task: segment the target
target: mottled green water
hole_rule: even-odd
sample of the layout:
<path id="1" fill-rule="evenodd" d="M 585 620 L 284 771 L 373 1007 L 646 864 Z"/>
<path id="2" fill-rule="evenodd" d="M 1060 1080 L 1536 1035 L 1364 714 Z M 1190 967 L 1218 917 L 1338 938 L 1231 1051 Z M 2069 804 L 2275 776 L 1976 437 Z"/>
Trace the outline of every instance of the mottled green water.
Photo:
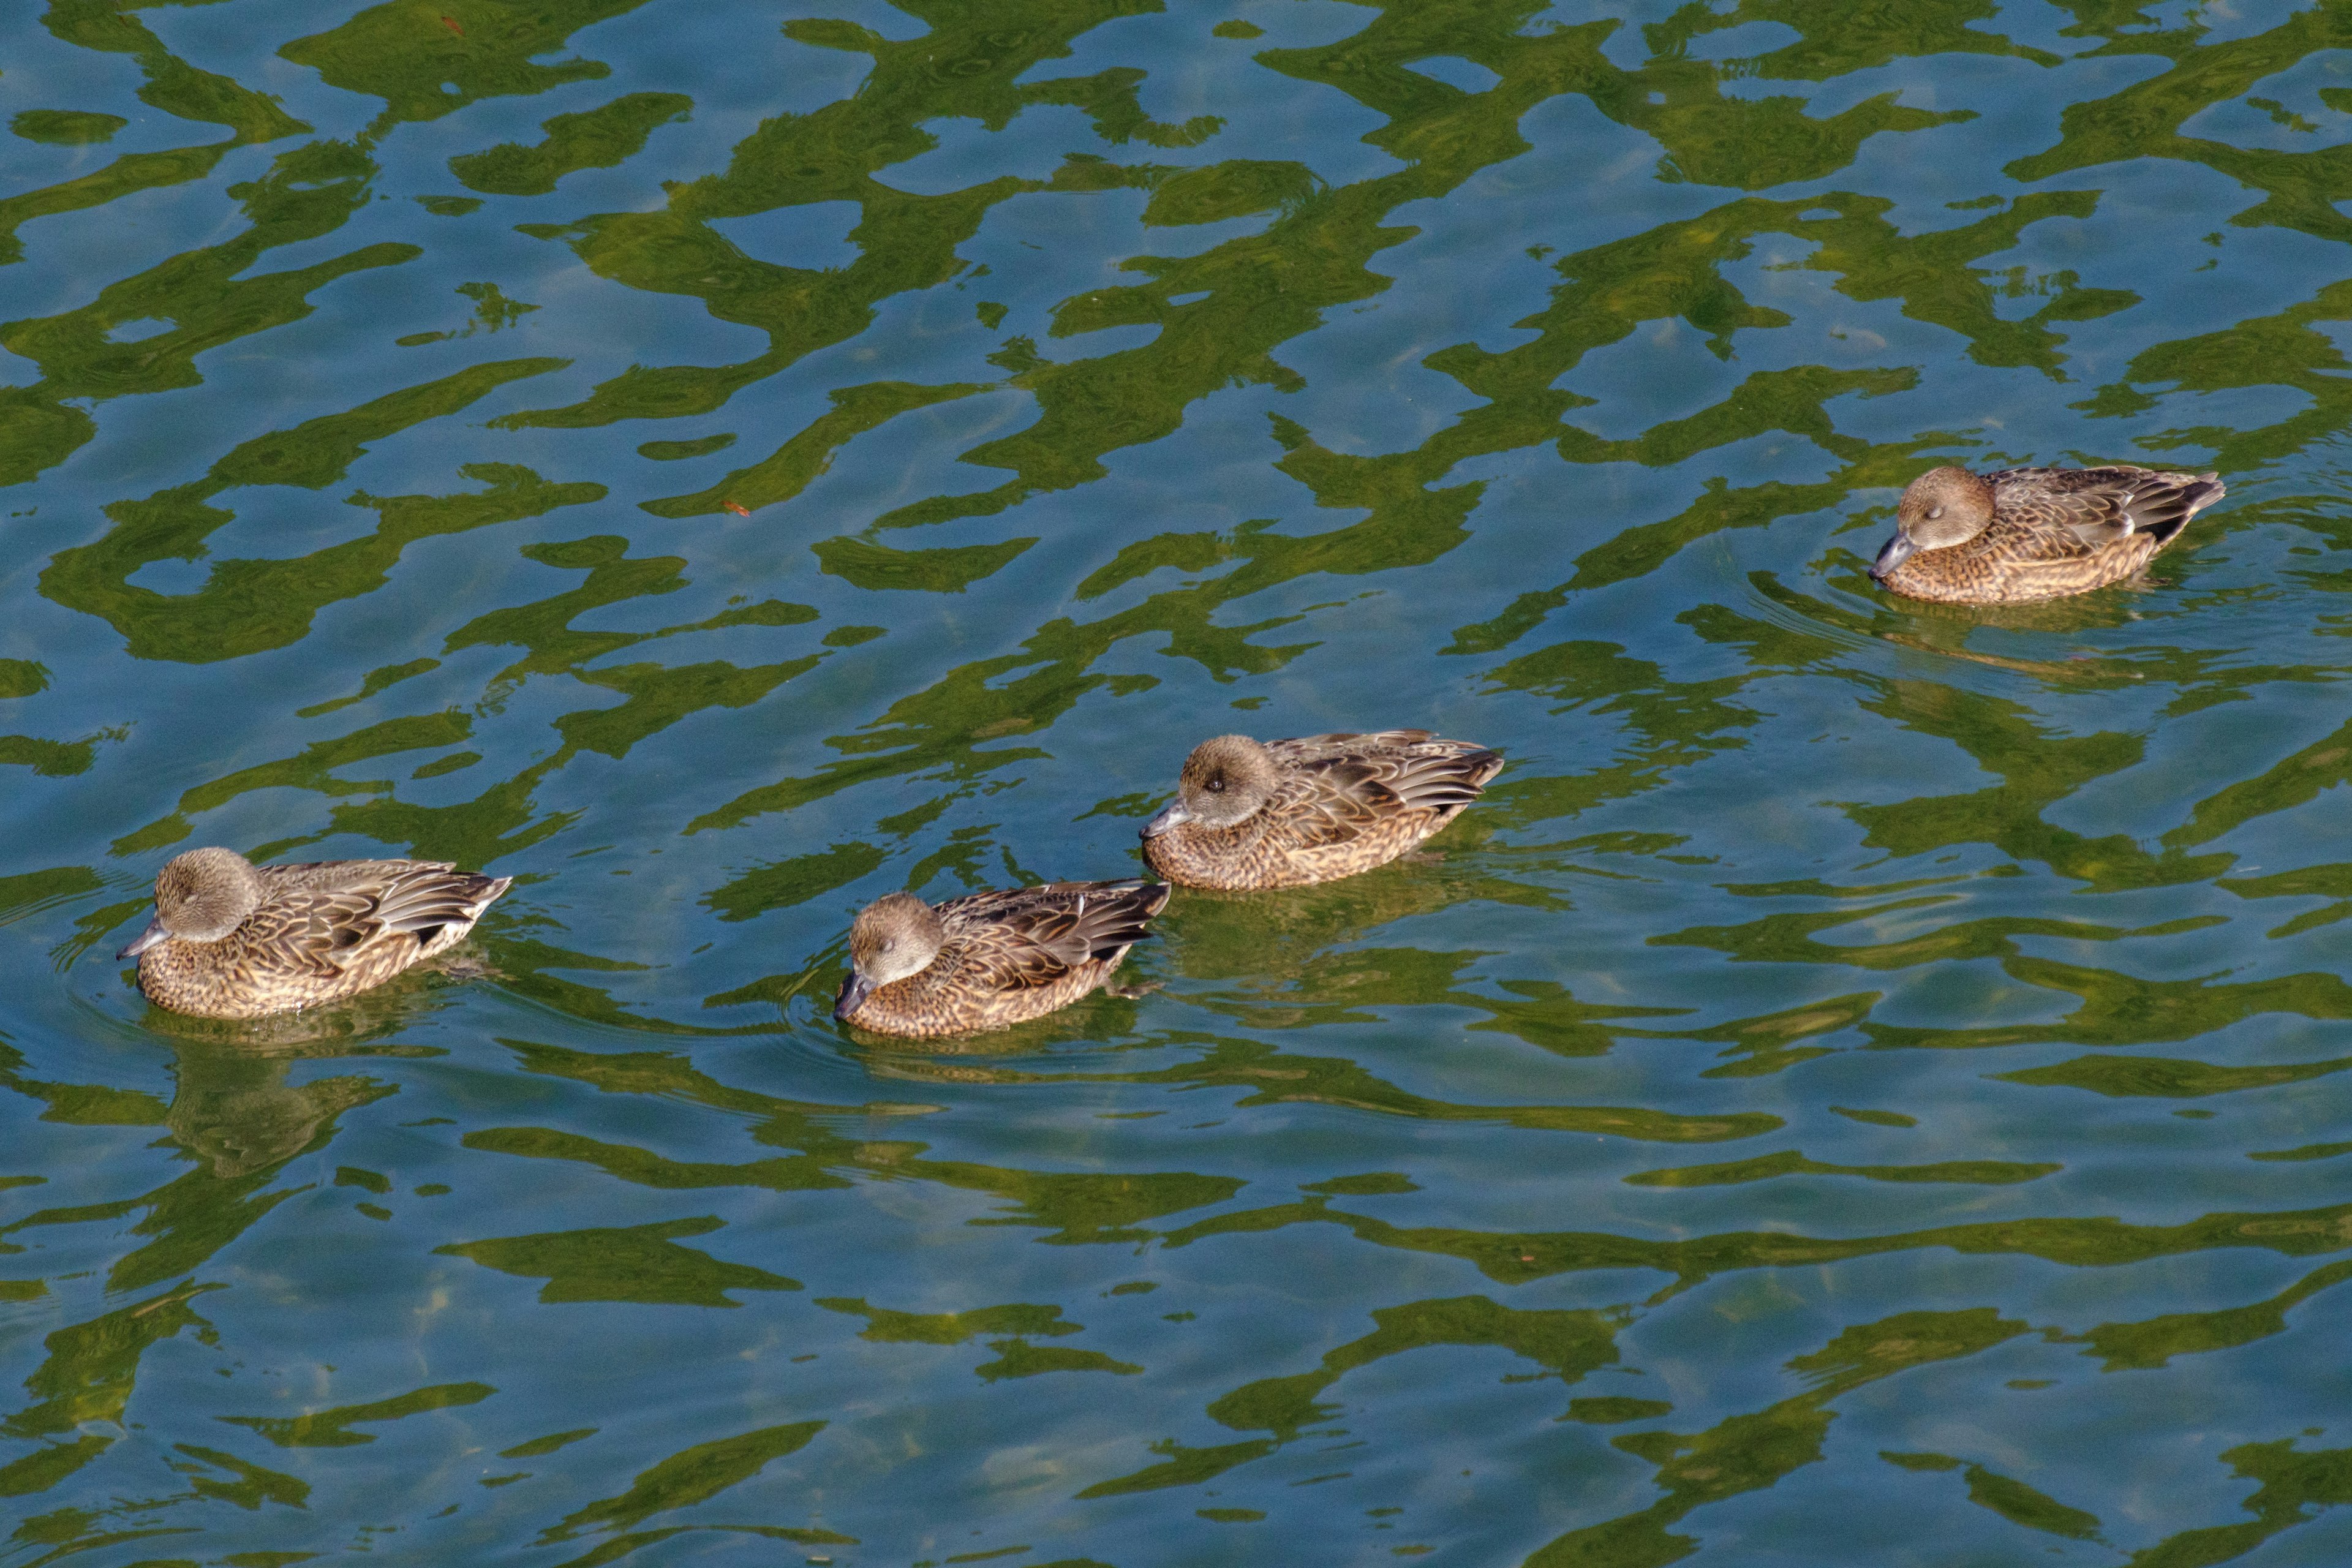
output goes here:
<path id="1" fill-rule="evenodd" d="M 26 0 L 0 9 L 0 1564 L 1702 1564 L 2338 1563 L 2351 1556 L 2352 1187 L 2352 5 L 2126 0 Z M 1430 858 L 1281 896 L 1180 896 L 1135 967 L 1162 985 L 951 1051 L 877 1050 L 829 1018 L 848 914 L 877 894 L 1132 871 L 1136 834 L 1195 739 L 1406 723 L 1503 747 L 1510 767 Z M 244 1028 L 150 1013 L 118 962 L 163 859 L 206 842 L 292 859 L 413 852 L 515 875 L 459 973 L 413 976 L 351 1008 Z M 2221 469 L 2231 491 L 2147 583 L 2038 610 L 1967 616 L 1889 601 L 1864 576 L 1901 483 L 1932 463 L 2113 459 Z"/>

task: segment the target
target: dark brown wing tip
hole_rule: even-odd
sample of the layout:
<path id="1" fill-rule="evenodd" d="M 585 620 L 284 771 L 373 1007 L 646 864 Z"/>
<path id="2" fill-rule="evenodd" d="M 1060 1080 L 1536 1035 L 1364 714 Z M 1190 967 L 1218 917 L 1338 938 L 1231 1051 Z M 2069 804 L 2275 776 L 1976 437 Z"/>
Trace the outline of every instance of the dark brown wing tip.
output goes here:
<path id="1" fill-rule="evenodd" d="M 509 890 L 513 881 L 512 876 L 490 877 L 476 872 L 457 871 L 453 875 L 458 881 L 458 897 L 470 908 L 473 918 L 478 918 L 481 912 Z"/>
<path id="2" fill-rule="evenodd" d="M 1158 914 L 1167 902 L 1172 890 L 1170 883 L 1142 879 L 1124 879 L 1072 884 L 1079 892 L 1102 899 L 1123 912 L 1133 911 L 1133 918 L 1139 921 Z"/>
<path id="3" fill-rule="evenodd" d="M 1086 921 L 1078 929 L 1088 948 L 1088 957 L 1107 963 L 1117 963 L 1134 943 L 1151 939 L 1146 922 L 1164 907 L 1172 890 L 1169 883 L 1139 881 L 1089 884 L 1106 896 L 1103 902 L 1088 910 Z"/>
<path id="4" fill-rule="evenodd" d="M 1483 748 L 1465 756 L 1463 760 L 1469 783 L 1474 789 L 1481 789 L 1499 773 L 1505 764 L 1506 757 L 1499 750 Z"/>
<path id="5" fill-rule="evenodd" d="M 2177 514 L 2164 516 L 2140 531 L 2164 544 L 2177 536 L 2198 513 L 2226 495 L 2226 487 L 2215 477 L 2208 475 L 2181 485 L 2173 491 L 2166 510 L 2168 513 L 2177 506 Z"/>

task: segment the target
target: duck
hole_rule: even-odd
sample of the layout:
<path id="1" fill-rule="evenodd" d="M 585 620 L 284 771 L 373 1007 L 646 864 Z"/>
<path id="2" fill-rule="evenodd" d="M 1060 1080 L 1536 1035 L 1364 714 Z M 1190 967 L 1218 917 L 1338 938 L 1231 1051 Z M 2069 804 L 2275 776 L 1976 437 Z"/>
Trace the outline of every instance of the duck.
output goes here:
<path id="1" fill-rule="evenodd" d="M 1177 884 L 1230 890 L 1255 890 L 1303 886 L 1355 875 L 1393 860 L 1444 827 L 1475 798 L 1504 764 L 1502 753 L 1474 742 L 1435 737 L 1427 730 L 1403 729 L 1365 733 L 1339 732 L 1263 742 L 1235 733 L 1205 740 L 1191 752 L 1180 774 L 1176 799 L 1140 828 L 1144 858 L 1156 873 Z"/>
<path id="2" fill-rule="evenodd" d="M 1974 604 L 2028 604 L 2089 592 L 2131 576 L 2180 533 L 2191 517 L 2227 493 L 2217 475 L 2157 471 L 2127 464 L 2078 469 L 2045 468 L 2007 469 L 1981 476 L 1950 465 L 1931 469 L 1910 482 L 1897 508 L 1897 531 L 1875 557 L 1870 575 L 1896 595 L 1921 600 Z"/>
<path id="3" fill-rule="evenodd" d="M 254 1018 L 339 1002 L 373 988 L 462 941 L 489 904 L 509 890 L 512 879 L 458 869 L 450 863 L 405 859 L 351 860 L 259 867 L 228 847 L 203 847 L 184 852 L 164 865 L 155 879 L 153 921 L 117 957 L 138 960 L 138 984 L 152 1002 L 172 1012 L 209 1018 Z"/>
<path id="4" fill-rule="evenodd" d="M 1010 1027 L 1071 1005 L 1105 984 L 1134 943 L 1149 937 L 1146 922 L 1163 909 L 1172 889 L 1164 882 L 1127 880 L 1068 881 L 968 894 L 933 906 L 908 892 L 889 893 L 868 905 L 855 918 L 848 939 L 852 968 L 840 987 L 835 1009 L 835 1019 L 875 1034 L 919 1038 L 975 1034 Z"/>

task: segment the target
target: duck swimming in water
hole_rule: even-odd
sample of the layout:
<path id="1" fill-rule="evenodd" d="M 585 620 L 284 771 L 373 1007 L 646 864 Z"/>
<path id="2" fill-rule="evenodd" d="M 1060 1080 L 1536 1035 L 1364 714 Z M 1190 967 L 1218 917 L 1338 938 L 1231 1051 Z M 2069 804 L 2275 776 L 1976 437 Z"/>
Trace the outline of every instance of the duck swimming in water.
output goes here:
<path id="1" fill-rule="evenodd" d="M 1223 889 L 1259 889 L 1307 885 L 1358 874 L 1394 859 L 1450 823 L 1503 766 L 1502 754 L 1472 742 L 1438 738 L 1423 730 L 1336 733 L 1262 742 L 1234 734 L 1204 741 L 1190 754 L 1180 777 L 1177 799 L 1141 829 L 1144 857 L 1155 871 L 1177 883 Z"/>
<path id="2" fill-rule="evenodd" d="M 2116 465 L 2085 469 L 2018 468 L 1979 476 L 1957 467 L 1938 467 L 1911 481 L 1897 508 L 1897 532 L 1878 553 L 1871 575 L 1895 594 L 1922 600 L 1978 604 L 2019 604 L 2085 593 L 2129 577 L 2179 535 L 2192 516 L 2226 494 L 2215 474 L 2195 475 Z"/>
<path id="3" fill-rule="evenodd" d="M 464 940 L 485 909 L 509 888 L 512 879 L 462 871 L 447 863 L 392 859 L 257 867 L 232 849 L 209 847 L 187 851 L 164 865 L 155 881 L 155 920 L 117 956 L 139 959 L 139 984 L 151 1001 L 171 1011 L 212 1018 L 251 1018 L 343 1000 L 381 984 Z"/>
<path id="4" fill-rule="evenodd" d="M 1122 881 L 1063 882 L 971 894 L 931 906 L 908 892 L 887 894 L 859 912 L 848 939 L 853 969 L 842 984 L 835 1010 L 836 1018 L 874 1033 L 916 1037 L 965 1035 L 1011 1026 L 1073 1004 L 1106 982 L 1134 942 L 1147 938 L 1146 921 L 1164 908 L 1171 890 L 1164 882 Z"/>

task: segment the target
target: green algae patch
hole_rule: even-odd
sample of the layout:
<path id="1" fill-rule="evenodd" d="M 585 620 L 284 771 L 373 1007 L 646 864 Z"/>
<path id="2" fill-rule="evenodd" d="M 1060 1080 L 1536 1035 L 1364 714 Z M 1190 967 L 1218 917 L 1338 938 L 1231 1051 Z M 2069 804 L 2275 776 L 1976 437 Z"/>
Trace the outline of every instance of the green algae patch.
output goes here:
<path id="1" fill-rule="evenodd" d="M 1804 1174 L 1856 1176 L 1879 1182 L 1984 1184 L 2010 1184 L 2034 1180 L 2063 1169 L 2062 1163 L 1986 1161 L 1958 1161 L 1906 1165 L 1843 1165 L 1810 1160 L 1800 1152 L 1790 1151 L 1739 1162 L 1637 1173 L 1621 1178 L 1629 1184 L 1654 1187 L 1692 1187 L 1731 1184 Z"/>
<path id="2" fill-rule="evenodd" d="M 99 112 L 49 110 L 34 110 L 18 112 L 9 121 L 11 132 L 26 140 L 55 145 L 87 145 L 105 142 L 130 122 L 124 117 Z"/>
<path id="3" fill-rule="evenodd" d="M 280 1447 L 329 1447 L 355 1446 L 374 1442 L 379 1434 L 352 1431 L 353 1426 L 387 1422 L 426 1412 L 477 1404 L 492 1396 L 498 1390 L 477 1381 L 427 1386 L 397 1397 L 323 1410 L 296 1417 L 224 1416 L 218 1419 L 249 1428 Z"/>
<path id="4" fill-rule="evenodd" d="M 693 100 L 678 93 L 640 92 L 623 96 L 592 110 L 555 116 L 544 122 L 545 140 L 530 146 L 505 142 L 478 153 L 459 155 L 449 160 L 450 173 L 469 189 L 491 195 L 529 195 L 549 194 L 564 175 L 584 169 L 614 167 L 641 151 L 654 128 L 688 119 Z"/>
<path id="5" fill-rule="evenodd" d="M 676 1245 L 676 1238 L 706 1235 L 722 1227 L 717 1216 L 702 1216 L 632 1227 L 583 1229 L 446 1245 L 436 1252 L 462 1257 L 500 1272 L 546 1279 L 538 1298 L 542 1302 L 623 1301 L 722 1308 L 740 1306 L 728 1292 L 799 1290 L 799 1282 L 749 1266 L 723 1261 L 699 1250 Z"/>

